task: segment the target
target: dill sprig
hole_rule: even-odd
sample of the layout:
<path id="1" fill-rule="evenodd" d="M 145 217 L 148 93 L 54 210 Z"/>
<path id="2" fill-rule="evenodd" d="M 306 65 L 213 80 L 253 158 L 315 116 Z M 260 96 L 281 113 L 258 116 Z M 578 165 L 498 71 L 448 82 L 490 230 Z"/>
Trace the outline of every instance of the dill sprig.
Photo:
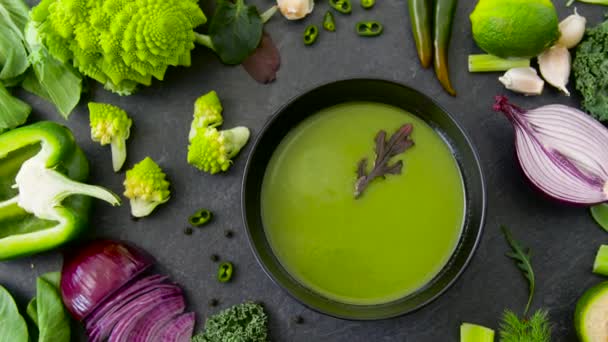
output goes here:
<path id="1" fill-rule="evenodd" d="M 540 309 L 533 314 L 529 319 L 521 319 L 513 312 L 505 309 L 500 326 L 500 342 L 550 342 L 551 338 L 551 326 L 547 311 Z"/>

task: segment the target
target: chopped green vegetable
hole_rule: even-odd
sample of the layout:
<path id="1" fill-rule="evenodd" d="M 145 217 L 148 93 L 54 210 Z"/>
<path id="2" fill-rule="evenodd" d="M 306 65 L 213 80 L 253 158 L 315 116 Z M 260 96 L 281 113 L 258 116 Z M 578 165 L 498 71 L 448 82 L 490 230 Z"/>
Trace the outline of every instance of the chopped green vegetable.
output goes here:
<path id="1" fill-rule="evenodd" d="M 475 54 L 468 56 L 468 68 L 469 72 L 483 72 L 506 71 L 513 68 L 528 67 L 530 66 L 530 59 L 522 58 L 502 58 L 495 56 L 487 54 Z"/>
<path id="2" fill-rule="evenodd" d="M 206 209 L 202 209 L 200 210 L 199 210 L 189 218 L 189 222 L 192 226 L 199 227 L 200 227 L 210 222 L 213 216 L 212 212 Z"/>
<path id="3" fill-rule="evenodd" d="M 27 326 L 25 320 L 21 315 L 11 295 L 4 287 L 0 285 L 0 341 L 13 342 L 29 342 L 29 336 Z"/>
<path id="4" fill-rule="evenodd" d="M 463 323 L 460 328 L 460 342 L 494 342 L 494 337 L 495 333 L 494 330 L 479 325 L 467 323 Z"/>
<path id="5" fill-rule="evenodd" d="M 111 144 L 112 157 L 113 171 L 118 172 L 125 162 L 127 153 L 126 146 L 126 141 L 129 137 L 132 120 L 128 117 L 126 112 L 120 108 L 109 104 L 90 102 L 88 106 L 90 114 L 90 123 L 92 140 L 98 142 L 102 145 L 106 145 Z"/>
<path id="6" fill-rule="evenodd" d="M 381 35 L 383 31 L 383 25 L 377 21 L 362 21 L 357 23 L 355 27 L 356 31 L 359 36 L 368 37 L 373 37 Z"/>
<path id="7" fill-rule="evenodd" d="M 601 245 L 596 255 L 593 267 L 593 272 L 601 275 L 608 276 L 608 245 Z"/>
<path id="8" fill-rule="evenodd" d="M 608 120 L 608 69 L 604 68 L 608 60 L 608 20 L 594 27 L 587 30 L 582 42 L 578 45 L 572 67 L 574 73 L 576 89 L 580 92 L 583 98 L 582 103 L 582 108 L 596 118 L 603 121 Z"/>
<path id="9" fill-rule="evenodd" d="M 204 332 L 193 337 L 191 342 L 234 342 L 238 341 L 255 342 L 269 342 L 268 327 L 268 318 L 262 306 L 250 302 L 246 302 L 229 308 L 208 318 L 205 324 Z"/>
<path id="10" fill-rule="evenodd" d="M 309 46 L 314 44 L 318 38 L 319 32 L 317 25 L 311 24 L 306 27 L 304 31 L 303 38 L 304 44 Z"/>
<path id="11" fill-rule="evenodd" d="M 530 308 L 535 290 L 535 278 L 531 263 L 531 253 L 529 249 L 525 250 L 518 241 L 514 240 L 510 231 L 506 226 L 501 226 L 501 229 L 509 245 L 512 249 L 512 252 L 508 252 L 506 255 L 516 261 L 516 264 L 528 282 L 529 292 L 528 300 L 524 312 L 524 316 L 526 316 Z"/>
<path id="12" fill-rule="evenodd" d="M 223 282 L 221 283 L 229 282 L 231 279 L 233 274 L 234 268 L 232 263 L 228 262 L 223 262 L 219 264 L 218 268 L 217 277 L 218 281 Z"/>
<path id="13" fill-rule="evenodd" d="M 551 325 L 549 321 L 548 313 L 544 310 L 538 310 L 528 319 L 520 319 L 516 314 L 509 310 L 506 310 L 503 315 L 499 333 L 501 342 L 551 342 Z"/>
<path id="14" fill-rule="evenodd" d="M 127 171 L 124 183 L 125 189 L 124 195 L 130 199 L 131 213 L 133 217 L 144 217 L 150 215 L 155 208 L 159 205 L 166 202 L 170 199 L 170 192 L 169 188 L 170 184 L 166 179 L 166 175 L 158 165 L 149 157 L 147 157 L 140 162 L 134 165 L 132 169 Z"/>
<path id="15" fill-rule="evenodd" d="M 329 0 L 329 2 L 330 6 L 339 12 L 343 14 L 350 14 L 352 10 L 352 5 L 350 0 Z"/>
<path id="16" fill-rule="evenodd" d="M 376 1 L 374 0 L 360 0 L 361 7 L 365 9 L 370 9 L 375 5 Z"/>
<path id="17" fill-rule="evenodd" d="M 236 156 L 248 141 L 250 134 L 249 129 L 245 127 L 236 127 L 231 129 L 219 131 L 217 127 L 221 125 L 223 121 L 222 114 L 222 107 L 219 99 L 216 93 L 212 91 L 196 100 L 194 108 L 194 116 L 189 134 L 188 163 L 203 171 L 213 174 L 223 171 L 227 171 L 232 164 L 232 158 Z"/>
<path id="18" fill-rule="evenodd" d="M 69 316 L 63 304 L 59 288 L 60 272 L 54 272 L 41 275 L 37 280 L 37 290 L 36 297 L 33 298 L 28 305 L 27 310 L 28 315 L 38 328 L 39 332 L 38 342 L 69 342 L 71 333 Z"/>
<path id="19" fill-rule="evenodd" d="M 333 32 L 336 30 L 335 21 L 333 14 L 332 15 L 331 11 L 327 11 L 324 16 L 323 22 L 323 26 L 325 30 L 332 32 Z"/>

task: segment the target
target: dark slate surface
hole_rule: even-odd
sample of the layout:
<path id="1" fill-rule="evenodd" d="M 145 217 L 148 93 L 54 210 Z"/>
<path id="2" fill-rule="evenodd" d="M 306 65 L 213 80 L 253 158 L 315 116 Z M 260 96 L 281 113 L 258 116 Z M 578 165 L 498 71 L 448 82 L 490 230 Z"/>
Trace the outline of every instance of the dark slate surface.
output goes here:
<path id="1" fill-rule="evenodd" d="M 583 291 L 603 279 L 590 273 L 596 248 L 608 240 L 606 234 L 594 224 L 586 209 L 568 207 L 547 200 L 529 188 L 518 168 L 514 156 L 512 128 L 504 117 L 491 111 L 492 95 L 504 92 L 497 80 L 498 74 L 472 75 L 467 72 L 467 54 L 478 51 L 472 39 L 468 17 L 474 6 L 474 1 L 461 1 L 456 16 L 451 52 L 452 78 L 459 95 L 451 98 L 440 88 L 431 70 L 422 70 L 418 63 L 410 32 L 408 12 L 404 0 L 380 0 L 372 11 L 363 11 L 356 3 L 351 17 L 336 15 L 337 33 L 322 33 L 315 47 L 303 47 L 301 34 L 306 24 L 320 22 L 328 4 L 320 1 L 312 17 L 300 22 L 288 22 L 277 15 L 266 27 L 282 53 L 282 67 L 275 83 L 265 86 L 257 84 L 239 67 L 223 67 L 213 54 L 202 48 L 195 49 L 191 68 L 172 68 L 162 83 L 158 82 L 130 97 L 120 97 L 95 86 L 90 98 L 122 106 L 133 117 L 134 127 L 128 146 L 127 168 L 149 155 L 166 171 L 172 183 L 172 199 L 150 217 L 136 222 L 130 219 L 128 203 L 117 209 L 102 203 L 96 203 L 89 234 L 133 241 L 156 256 L 161 271 L 168 274 L 186 290 L 190 309 L 196 311 L 200 327 L 206 317 L 222 308 L 247 300 L 263 301 L 270 314 L 273 341 L 458 341 L 458 327 L 463 321 L 479 323 L 494 328 L 504 308 L 522 309 L 527 293 L 526 284 L 513 263 L 504 256 L 507 247 L 498 229 L 500 224 L 510 225 L 516 237 L 533 250 L 538 289 L 533 306 L 548 308 L 554 325 L 554 341 L 574 341 L 573 312 L 576 301 Z M 194 99 L 212 89 L 219 93 L 225 109 L 225 126 L 247 125 L 255 136 L 272 113 L 290 98 L 320 84 L 339 79 L 359 76 L 384 78 L 413 86 L 435 99 L 452 113 L 470 135 L 480 155 L 488 188 L 488 205 L 486 229 L 477 253 L 466 272 L 446 294 L 420 311 L 400 318 L 375 322 L 350 322 L 327 317 L 307 309 L 286 295 L 266 277 L 249 248 L 240 215 L 240 184 L 248 148 L 237 158 L 232 170 L 223 175 L 210 176 L 197 171 L 186 163 L 187 137 Z M 90 140 L 85 99 L 66 123 L 47 103 L 32 96 L 23 95 L 35 107 L 31 120 L 49 119 L 68 124 L 88 156 L 92 167 L 91 181 L 122 193 L 123 174 L 112 173 L 109 147 L 103 148 Z M 6 286 L 22 306 L 34 295 L 36 275 L 61 268 L 61 255 L 56 252 L 0 263 L 0 283 Z M 547 87 L 543 97 L 528 98 L 511 94 L 513 101 L 529 108 L 552 103 L 578 105 L 579 97 L 568 98 Z M 183 233 L 187 216 L 200 207 L 212 209 L 218 218 L 210 225 L 188 237 Z M 214 278 L 216 266 L 208 257 L 213 253 L 234 262 L 238 271 L 232 283 L 220 285 Z M 354 23 L 362 19 L 378 19 L 386 25 L 384 35 L 374 39 L 361 39 L 353 33 Z M 602 20 L 604 7 L 580 4 L 577 9 L 594 24 Z M 569 13 L 561 0 L 557 6 L 562 18 Z M 220 300 L 220 308 L 212 308 L 207 304 L 212 297 Z M 228 228 L 236 233 L 231 240 L 223 236 Z M 304 317 L 304 324 L 292 323 L 295 315 Z M 262 9 L 272 4 L 257 0 Z"/>

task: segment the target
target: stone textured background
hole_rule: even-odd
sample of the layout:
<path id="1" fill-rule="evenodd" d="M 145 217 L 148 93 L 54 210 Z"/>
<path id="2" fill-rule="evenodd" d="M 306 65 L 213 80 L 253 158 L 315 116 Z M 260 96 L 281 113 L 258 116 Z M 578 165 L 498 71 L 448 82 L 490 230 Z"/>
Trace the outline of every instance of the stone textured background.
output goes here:
<path id="1" fill-rule="evenodd" d="M 504 256 L 507 246 L 498 228 L 502 223 L 510 226 L 515 236 L 533 251 L 533 263 L 537 278 L 537 291 L 533 308 L 547 307 L 554 322 L 554 341 L 574 341 L 573 312 L 577 299 L 586 289 L 603 280 L 590 272 L 596 250 L 608 237 L 591 219 L 586 209 L 567 207 L 546 199 L 531 189 L 518 168 L 514 154 L 512 128 L 505 118 L 491 110 L 494 95 L 505 92 L 497 80 L 498 74 L 468 74 L 467 55 L 478 51 L 472 39 L 468 17 L 476 1 L 459 1 L 450 52 L 451 76 L 459 96 L 450 98 L 440 87 L 431 70 L 423 70 L 419 65 L 411 36 L 406 0 L 379 0 L 372 11 L 363 11 L 355 0 L 351 16 L 336 15 L 337 33 L 322 32 L 314 47 L 305 47 L 302 42 L 303 28 L 310 23 L 320 23 L 328 6 L 326 1 L 319 1 L 312 16 L 301 22 L 288 22 L 278 15 L 266 27 L 282 53 L 282 66 L 276 82 L 266 86 L 255 83 L 241 67 L 224 67 L 212 53 L 201 47 L 194 50 L 191 68 L 171 68 L 163 82 L 157 82 L 128 98 L 108 93 L 95 84 L 66 123 L 50 105 L 30 95 L 22 94 L 35 108 L 30 120 L 51 119 L 70 126 L 91 163 L 91 182 L 104 185 L 121 194 L 124 173 L 112 173 L 109 147 L 101 147 L 89 139 L 87 99 L 112 103 L 126 109 L 135 122 L 128 145 L 127 169 L 147 155 L 156 160 L 166 172 L 172 183 L 172 199 L 148 218 L 137 221 L 130 220 L 128 203 L 117 209 L 97 201 L 89 234 L 132 241 L 152 253 L 158 261 L 158 268 L 184 287 L 191 310 L 196 311 L 200 328 L 206 317 L 222 308 L 250 299 L 264 302 L 269 314 L 273 341 L 305 342 L 340 341 L 408 341 L 419 342 L 458 341 L 459 324 L 466 321 L 497 328 L 499 317 L 505 308 L 520 310 L 525 304 L 527 293 L 526 283 L 512 262 Z M 477 253 L 465 273 L 447 293 L 420 311 L 399 318 L 375 322 L 352 322 L 330 318 L 307 309 L 289 297 L 268 279 L 254 259 L 246 238 L 240 214 L 240 184 L 249 148 L 245 148 L 228 174 L 212 176 L 204 174 L 186 164 L 187 139 L 194 99 L 210 90 L 217 90 L 224 105 L 225 127 L 244 125 L 252 129 L 254 137 L 274 111 L 291 98 L 325 82 L 352 77 L 377 77 L 397 81 L 414 87 L 434 98 L 454 115 L 471 137 L 480 155 L 487 183 L 488 207 L 485 232 Z M 35 277 L 44 272 L 58 270 L 61 264 L 60 252 L 52 252 L 0 264 L 0 280 L 23 306 L 35 292 Z M 544 96 L 533 98 L 509 94 L 513 101 L 528 109 L 552 102 L 578 106 L 579 97 L 566 98 L 547 86 Z M 214 223 L 188 237 L 182 233 L 188 216 L 202 206 L 216 213 Z M 233 283 L 221 284 L 215 280 L 216 265 L 208 259 L 212 252 L 233 261 L 237 270 Z M 378 38 L 366 39 L 354 35 L 354 23 L 364 19 L 377 19 L 385 24 L 385 33 Z M 578 5 L 578 11 L 594 25 L 603 20 L 604 6 Z M 560 0 L 555 3 L 562 19 L 572 11 Z M 264 9 L 273 3 L 268 0 L 256 0 L 257 7 Z M 212 298 L 220 299 L 220 307 L 212 308 L 207 303 Z M 224 238 L 226 228 L 235 231 L 234 239 Z M 304 317 L 304 325 L 292 323 L 295 315 Z"/>

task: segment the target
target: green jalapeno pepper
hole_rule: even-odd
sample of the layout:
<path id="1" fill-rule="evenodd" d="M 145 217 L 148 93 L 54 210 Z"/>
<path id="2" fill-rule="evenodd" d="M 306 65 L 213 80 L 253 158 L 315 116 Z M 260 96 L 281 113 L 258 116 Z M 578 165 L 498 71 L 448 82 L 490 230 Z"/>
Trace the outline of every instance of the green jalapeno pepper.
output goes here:
<path id="1" fill-rule="evenodd" d="M 356 24 L 356 29 L 357 33 L 359 36 L 370 37 L 379 36 L 383 31 L 383 25 L 376 21 L 362 21 Z"/>
<path id="2" fill-rule="evenodd" d="M 454 13 L 456 8 L 457 0 L 437 0 L 435 5 L 434 14 L 433 42 L 434 48 L 434 67 L 437 78 L 443 87 L 450 95 L 455 96 L 456 92 L 452 86 L 449 78 L 448 61 L 448 51 L 451 35 Z"/>
<path id="3" fill-rule="evenodd" d="M 323 22 L 323 26 L 325 30 L 332 32 L 334 32 L 336 28 L 335 26 L 335 22 L 333 14 L 329 11 L 327 11 L 324 16 Z"/>
<path id="4" fill-rule="evenodd" d="M 430 67 L 432 60 L 432 54 L 431 19 L 432 1 L 428 0 L 409 0 L 409 11 L 412 30 L 418 54 L 421 64 L 424 68 Z"/>
<path id="5" fill-rule="evenodd" d="M 189 223 L 193 226 L 198 227 L 202 226 L 206 224 L 212 219 L 213 215 L 209 210 L 205 209 L 201 209 L 196 212 L 189 218 Z"/>
<path id="6" fill-rule="evenodd" d="M 217 280 L 223 283 L 230 281 L 232 277 L 234 268 L 232 263 L 228 262 L 222 262 L 218 267 Z"/>
<path id="7" fill-rule="evenodd" d="M 352 10 L 352 6 L 350 0 L 329 0 L 329 2 L 330 6 L 339 12 L 343 14 L 350 14 Z"/>
<path id="8" fill-rule="evenodd" d="M 375 0 L 361 0 L 360 3 L 362 8 L 367 9 L 371 9 L 375 4 Z"/>
<path id="9" fill-rule="evenodd" d="M 315 25 L 311 25 L 307 26 L 304 32 L 303 40 L 305 45 L 311 45 L 315 43 L 317 39 L 319 34 L 319 30 L 317 26 Z"/>

